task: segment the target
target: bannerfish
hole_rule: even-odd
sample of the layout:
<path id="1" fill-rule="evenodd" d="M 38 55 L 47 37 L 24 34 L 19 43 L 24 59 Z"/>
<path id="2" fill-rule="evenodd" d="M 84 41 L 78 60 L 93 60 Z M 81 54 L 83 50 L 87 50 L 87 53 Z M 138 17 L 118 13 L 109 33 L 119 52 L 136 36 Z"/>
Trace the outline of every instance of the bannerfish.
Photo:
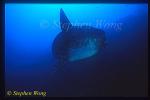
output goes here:
<path id="1" fill-rule="evenodd" d="M 53 42 L 52 47 L 52 53 L 55 58 L 60 62 L 72 62 L 81 60 L 92 57 L 92 56 L 97 54 L 101 49 L 105 47 L 105 42 L 106 38 L 105 37 L 105 33 L 103 30 L 95 28 L 91 26 L 73 26 L 66 16 L 66 15 L 62 9 L 60 9 L 60 23 L 61 31 L 56 37 Z"/>

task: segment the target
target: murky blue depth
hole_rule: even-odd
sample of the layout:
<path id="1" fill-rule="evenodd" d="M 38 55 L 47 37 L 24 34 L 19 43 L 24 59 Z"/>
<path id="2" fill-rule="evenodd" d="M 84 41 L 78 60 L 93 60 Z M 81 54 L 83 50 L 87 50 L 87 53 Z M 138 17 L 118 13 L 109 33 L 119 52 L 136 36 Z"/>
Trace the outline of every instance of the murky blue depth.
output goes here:
<path id="1" fill-rule="evenodd" d="M 6 90 L 28 91 L 39 90 L 43 91 L 47 91 L 47 96 L 114 96 L 118 95 L 123 96 L 145 96 L 146 86 L 145 84 L 146 80 L 147 57 L 148 23 L 148 4 L 5 4 L 5 80 Z M 103 30 L 106 34 L 106 39 L 107 43 L 106 47 L 102 50 L 98 57 L 91 59 L 87 61 L 74 64 L 70 66 L 64 68 L 65 72 L 59 72 L 55 66 L 55 61 L 53 58 L 51 50 L 52 44 L 54 39 L 58 34 L 61 30 L 59 25 L 60 15 L 60 11 L 61 7 L 63 9 L 66 15 L 72 24 L 78 25 L 79 24 L 88 24 L 88 26 L 92 26 Z M 116 92 L 112 91 L 116 89 Z"/>

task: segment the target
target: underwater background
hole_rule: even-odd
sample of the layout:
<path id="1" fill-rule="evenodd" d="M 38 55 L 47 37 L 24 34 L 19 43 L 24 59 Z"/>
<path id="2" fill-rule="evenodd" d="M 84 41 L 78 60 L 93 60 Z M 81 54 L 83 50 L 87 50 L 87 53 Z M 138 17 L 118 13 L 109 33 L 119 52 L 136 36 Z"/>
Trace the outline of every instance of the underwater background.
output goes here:
<path id="1" fill-rule="evenodd" d="M 148 4 L 5 4 L 5 86 L 6 90 L 27 91 L 32 91 L 37 90 L 42 91 L 46 91 L 48 96 L 54 97 L 59 96 L 147 96 L 147 75 L 148 39 Z M 61 7 L 70 21 L 70 22 L 75 24 L 80 23 L 88 23 L 88 25 L 101 29 L 105 31 L 107 44 L 105 48 L 98 55 L 83 62 L 78 62 L 64 68 L 65 71 L 61 72 L 55 65 L 55 61 L 52 55 L 51 47 L 54 39 L 61 31 L 59 23 L 60 17 L 60 11 Z"/>

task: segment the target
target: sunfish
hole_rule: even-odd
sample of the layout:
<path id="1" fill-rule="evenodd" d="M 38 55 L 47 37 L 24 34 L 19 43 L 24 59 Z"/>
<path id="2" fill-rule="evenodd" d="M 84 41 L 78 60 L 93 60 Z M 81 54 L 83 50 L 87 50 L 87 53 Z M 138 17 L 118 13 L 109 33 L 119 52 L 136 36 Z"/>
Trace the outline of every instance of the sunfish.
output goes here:
<path id="1" fill-rule="evenodd" d="M 63 10 L 61 8 L 60 10 L 60 23 L 61 31 L 56 37 L 53 42 L 52 47 L 52 53 L 55 58 L 60 62 L 72 62 L 81 60 L 92 57 L 93 56 L 97 54 L 101 49 L 105 47 L 105 33 L 103 30 L 95 28 L 91 26 L 73 26 L 66 16 Z"/>

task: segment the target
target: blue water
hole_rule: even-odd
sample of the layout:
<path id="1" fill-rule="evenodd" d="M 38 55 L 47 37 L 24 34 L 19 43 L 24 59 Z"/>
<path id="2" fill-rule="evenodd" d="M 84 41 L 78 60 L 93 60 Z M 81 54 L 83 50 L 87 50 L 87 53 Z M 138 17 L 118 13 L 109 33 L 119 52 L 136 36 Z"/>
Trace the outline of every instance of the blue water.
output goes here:
<path id="1" fill-rule="evenodd" d="M 43 90 L 47 91 L 47 96 L 117 96 L 115 95 L 124 96 L 146 96 L 146 77 L 147 61 L 148 19 L 148 4 L 5 4 L 5 70 L 6 90 L 26 90 L 30 91 L 35 90 Z M 107 44 L 106 48 L 102 51 L 99 57 L 89 61 L 83 63 L 81 62 L 65 69 L 67 72 L 57 72 L 53 62 L 55 62 L 52 56 L 51 49 L 53 40 L 61 30 L 59 24 L 59 13 L 61 8 L 63 9 L 71 23 L 87 23 L 91 26 L 104 30 L 106 34 L 106 38 Z M 104 23 L 113 23 L 116 25 L 109 27 Z M 96 24 L 98 20 L 103 22 L 98 25 Z M 116 92 L 112 91 L 116 89 Z"/>

